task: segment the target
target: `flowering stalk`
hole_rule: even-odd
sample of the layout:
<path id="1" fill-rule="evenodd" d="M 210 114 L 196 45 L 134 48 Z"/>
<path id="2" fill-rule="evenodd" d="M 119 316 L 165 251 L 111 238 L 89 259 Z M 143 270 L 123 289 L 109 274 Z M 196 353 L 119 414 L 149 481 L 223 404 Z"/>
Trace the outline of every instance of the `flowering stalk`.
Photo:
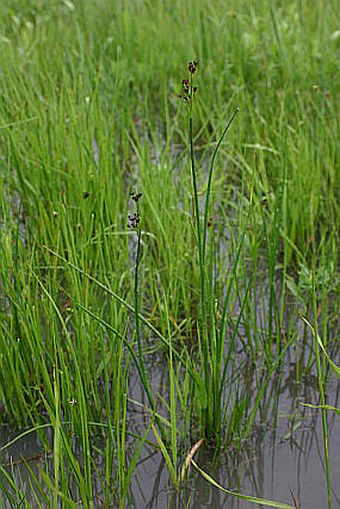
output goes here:
<path id="1" fill-rule="evenodd" d="M 164 432 L 157 416 L 155 415 L 156 411 L 156 406 L 151 390 L 145 367 L 142 342 L 140 330 L 139 296 L 139 285 L 138 283 L 139 267 L 141 259 L 141 234 L 142 234 L 140 225 L 141 219 L 139 208 L 139 202 L 143 194 L 134 190 L 130 192 L 130 196 L 135 205 L 136 211 L 132 214 L 128 214 L 128 222 L 127 226 L 128 228 L 136 231 L 137 239 L 137 247 L 135 263 L 134 280 L 134 307 L 136 336 L 138 353 L 141 381 L 147 394 L 147 395 L 153 416 L 154 414 L 161 433 L 164 437 Z"/>
<path id="2" fill-rule="evenodd" d="M 202 430 L 205 435 L 218 434 L 221 422 L 221 383 L 224 378 L 223 357 L 223 334 L 218 333 L 216 328 L 217 322 L 211 296 L 212 281 L 208 279 L 206 272 L 206 258 L 207 230 L 210 224 L 209 213 L 210 199 L 212 182 L 215 160 L 221 144 L 238 111 L 235 110 L 217 142 L 211 158 L 206 186 L 206 193 L 202 223 L 201 218 L 197 174 L 195 162 L 193 128 L 193 100 L 198 88 L 194 85 L 194 77 L 198 69 L 198 61 L 189 61 L 188 66 L 189 78 L 182 80 L 182 88 L 183 92 L 180 96 L 188 107 L 188 117 L 190 152 L 192 185 L 193 193 L 193 211 L 195 218 L 200 278 L 200 314 L 202 337 L 197 339 L 202 346 L 202 357 L 203 377 L 202 382 L 197 382 L 200 386 L 200 393 L 203 389 L 204 395 L 199 403 L 203 412 L 202 417 Z"/>

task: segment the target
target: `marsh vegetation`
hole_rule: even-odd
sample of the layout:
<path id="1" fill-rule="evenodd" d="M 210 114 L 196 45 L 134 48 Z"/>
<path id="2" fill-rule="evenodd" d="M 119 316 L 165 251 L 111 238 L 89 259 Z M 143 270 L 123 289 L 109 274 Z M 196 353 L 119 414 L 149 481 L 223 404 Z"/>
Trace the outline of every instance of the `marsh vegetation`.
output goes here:
<path id="1" fill-rule="evenodd" d="M 339 58 L 340 36 L 337 2 L 224 1 L 52 0 L 3 0 L 0 7 L 1 30 L 0 171 L 0 287 L 0 416 L 6 439 L 0 446 L 0 498 L 2 507 L 51 508 L 135 507 L 133 488 L 146 452 L 163 460 L 168 507 L 190 507 L 196 477 L 213 486 L 227 452 L 230 459 L 251 448 L 264 432 L 275 433 L 280 415 L 280 395 L 294 392 L 286 415 L 291 439 L 308 412 L 321 421 L 324 505 L 330 509 L 339 496 L 334 490 L 328 441 L 331 425 L 338 416 L 339 340 Z M 14 458 L 12 452 L 25 437 L 34 435 L 39 442 L 39 455 Z M 272 507 L 304 507 L 304 500 L 287 487 L 286 500 L 265 502 Z M 245 493 L 238 478 L 237 492 L 259 506 L 261 493 Z"/>

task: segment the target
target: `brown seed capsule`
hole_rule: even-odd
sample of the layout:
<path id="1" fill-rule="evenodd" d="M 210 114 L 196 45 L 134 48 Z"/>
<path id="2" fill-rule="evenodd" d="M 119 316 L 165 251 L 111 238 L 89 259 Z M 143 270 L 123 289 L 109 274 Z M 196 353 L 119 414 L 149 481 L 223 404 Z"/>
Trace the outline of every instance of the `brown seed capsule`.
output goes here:
<path id="1" fill-rule="evenodd" d="M 192 75 L 196 73 L 198 68 L 198 62 L 195 60 L 188 62 L 188 69 L 190 74 L 192 74 Z"/>

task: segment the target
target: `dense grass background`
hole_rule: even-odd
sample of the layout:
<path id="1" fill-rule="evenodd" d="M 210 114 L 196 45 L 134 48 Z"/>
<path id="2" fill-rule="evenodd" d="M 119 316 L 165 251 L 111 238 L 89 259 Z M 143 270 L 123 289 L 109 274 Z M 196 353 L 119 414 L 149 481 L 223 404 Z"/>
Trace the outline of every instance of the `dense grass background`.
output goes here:
<path id="1" fill-rule="evenodd" d="M 247 391 L 255 365 L 258 371 L 257 386 L 268 380 L 280 363 L 282 351 L 292 339 L 297 360 L 297 379 L 314 366 L 316 356 L 305 347 L 300 351 L 295 338 L 304 337 L 304 345 L 313 343 L 313 335 L 297 315 L 304 314 L 316 325 L 328 349 L 338 337 L 339 277 L 339 52 L 340 44 L 338 2 L 222 1 L 76 1 L 3 0 L 0 7 L 1 88 L 0 93 L 1 278 L 0 399 L 2 421 L 18 428 L 51 424 L 54 430 L 54 471 L 47 474 L 54 505 L 71 503 L 67 472 L 73 471 L 84 507 L 92 507 L 91 435 L 100 427 L 105 438 L 107 504 L 115 487 L 114 503 L 124 505 L 134 461 L 127 465 L 125 455 L 127 402 L 130 370 L 137 366 L 144 390 L 152 392 L 152 355 L 159 350 L 160 362 L 169 362 L 169 398 L 153 391 L 158 403 L 143 402 L 151 411 L 145 432 L 133 451 L 135 461 L 152 425 L 175 484 L 181 443 L 187 448 L 218 418 L 219 433 L 233 441 L 247 437 L 263 393 L 251 400 Z M 189 59 L 199 60 L 193 119 L 193 129 L 200 203 L 203 208 L 210 157 L 225 125 L 236 107 L 240 110 L 219 151 L 214 170 L 210 212 L 213 224 L 208 230 L 207 295 L 209 299 L 209 320 L 203 337 L 199 263 L 192 197 L 187 108 L 178 98 Z M 127 216 L 135 211 L 129 193 L 135 186 L 141 193 L 141 241 L 127 225 Z M 237 377 L 239 347 L 243 352 L 244 386 Z M 132 312 L 137 302 L 144 321 L 137 330 Z M 71 446 L 73 433 L 78 437 L 83 457 L 77 456 Z M 139 244 L 141 259 L 136 272 L 136 251 Z M 325 377 L 325 359 L 319 375 Z M 166 457 L 166 443 L 173 456 Z M 213 399 L 214 409 L 205 407 Z"/>

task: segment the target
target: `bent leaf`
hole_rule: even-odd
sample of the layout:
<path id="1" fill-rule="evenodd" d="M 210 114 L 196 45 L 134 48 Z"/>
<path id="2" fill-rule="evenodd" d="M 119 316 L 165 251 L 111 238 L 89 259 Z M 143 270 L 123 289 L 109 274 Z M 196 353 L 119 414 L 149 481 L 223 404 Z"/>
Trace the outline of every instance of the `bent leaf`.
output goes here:
<path id="1" fill-rule="evenodd" d="M 322 350 L 335 374 L 340 378 L 340 367 L 335 364 L 330 357 L 327 352 L 324 346 L 320 337 L 316 332 L 314 328 L 308 321 L 309 320 L 305 319 L 302 315 L 302 320 L 308 325 L 316 339 L 317 339 L 319 345 Z"/>
<path id="2" fill-rule="evenodd" d="M 294 509 L 294 507 L 290 505 L 283 503 L 251 496 L 241 494 L 227 489 L 223 487 L 207 473 L 200 468 L 193 459 L 191 462 L 199 472 L 208 482 L 214 486 L 227 494 L 246 501 L 259 504 L 265 506 L 280 509 Z"/>

